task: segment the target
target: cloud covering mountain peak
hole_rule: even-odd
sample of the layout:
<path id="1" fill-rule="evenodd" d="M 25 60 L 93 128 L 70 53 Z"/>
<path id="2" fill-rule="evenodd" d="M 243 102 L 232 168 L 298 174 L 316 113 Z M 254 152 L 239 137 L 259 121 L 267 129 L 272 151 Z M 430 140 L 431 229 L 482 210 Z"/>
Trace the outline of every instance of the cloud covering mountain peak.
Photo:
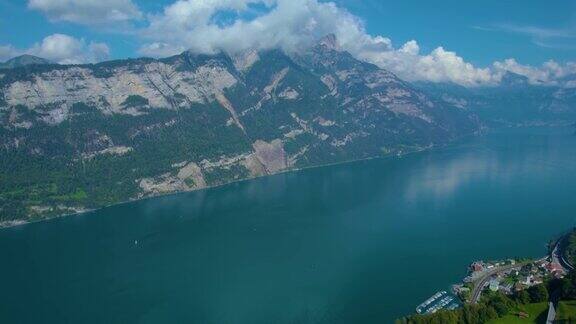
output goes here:
<path id="1" fill-rule="evenodd" d="M 279 48 L 289 53 L 305 50 L 327 35 L 333 35 L 339 49 L 347 51 L 356 57 L 391 71 L 407 81 L 453 82 L 467 87 L 498 85 L 507 71 L 526 76 L 530 84 L 547 85 L 567 85 L 566 77 L 576 73 L 576 63 L 559 63 L 551 60 L 539 66 L 523 65 L 513 58 L 495 62 L 485 67 L 477 67 L 455 52 L 440 46 L 424 53 L 415 39 L 399 45 L 382 35 L 373 35 L 367 32 L 363 20 L 335 3 L 316 0 L 177 0 L 153 11 L 145 12 L 132 0 L 28 0 L 28 7 L 43 13 L 52 21 L 64 21 L 102 28 L 103 23 L 107 24 L 106 31 L 110 32 L 115 24 L 125 25 L 134 22 L 127 31 L 121 31 L 136 39 L 139 46 L 138 53 L 145 56 L 162 57 L 173 55 L 189 50 L 195 53 L 211 54 L 222 51 L 232 54 L 253 50 Z M 90 43 L 61 34 L 53 34 L 29 49 L 16 49 L 10 45 L 0 45 L 0 58 L 7 59 L 21 53 L 43 54 L 41 50 L 45 41 L 51 41 L 61 51 L 48 53 L 53 61 L 73 63 L 91 62 L 108 57 L 108 46 L 103 43 Z"/>
<path id="2" fill-rule="evenodd" d="M 356 57 L 389 70 L 409 81 L 451 82 L 466 86 L 497 85 L 507 71 L 525 75 L 532 84 L 558 84 L 558 78 L 576 72 L 573 62 L 562 65 L 551 60 L 540 67 L 523 66 L 512 59 L 494 63 L 487 67 L 476 67 L 457 54 L 440 46 L 427 53 L 422 53 L 419 45 L 416 40 L 409 41 L 399 47 L 394 47 L 390 39 L 380 35 L 373 36 L 367 32 L 361 19 L 332 2 L 321 2 L 317 0 L 206 0 L 202 1 L 180 0 L 164 8 L 162 13 L 149 16 L 149 25 L 140 33 L 148 42 L 140 48 L 140 53 L 150 56 L 164 56 L 178 53 L 186 49 L 200 53 L 212 53 L 219 51 L 234 53 L 252 49 L 280 48 L 288 52 L 299 51 L 308 47 L 326 35 L 334 35 L 340 48 L 349 52 Z M 215 17 L 222 12 L 231 13 L 232 17 L 228 23 L 223 25 Z"/>

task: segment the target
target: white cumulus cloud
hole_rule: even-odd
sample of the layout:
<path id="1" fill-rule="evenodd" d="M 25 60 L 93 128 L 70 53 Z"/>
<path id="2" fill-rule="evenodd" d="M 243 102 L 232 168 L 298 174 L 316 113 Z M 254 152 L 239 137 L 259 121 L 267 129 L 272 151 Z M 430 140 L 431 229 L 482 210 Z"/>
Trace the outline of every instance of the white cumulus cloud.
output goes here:
<path id="1" fill-rule="evenodd" d="M 130 0 L 28 0 L 28 8 L 38 10 L 47 16 L 50 20 L 57 21 L 66 21 L 75 23 L 88 25 L 93 24 L 102 24 L 120 22 L 141 18 L 142 14 L 136 5 Z"/>
<path id="2" fill-rule="evenodd" d="M 15 48 L 11 45 L 0 45 L 0 62 L 2 62 L 19 55 L 21 55 L 21 52 L 17 49 Z"/>
<path id="3" fill-rule="evenodd" d="M 29 7 L 43 12 L 52 20 L 73 22 L 85 24 L 116 23 L 144 17 L 146 26 L 135 31 L 143 42 L 139 50 L 140 55 L 156 57 L 170 56 L 188 50 L 198 53 L 215 53 L 219 51 L 233 53 L 250 49 L 260 49 L 280 48 L 290 53 L 306 48 L 327 34 L 335 34 L 342 49 L 361 59 L 391 71 L 407 81 L 451 82 L 466 86 L 497 85 L 507 71 L 525 75 L 531 83 L 545 85 L 566 84 L 566 78 L 576 74 L 575 63 L 560 64 L 551 60 L 538 67 L 519 64 L 515 59 L 509 59 L 483 67 L 475 66 L 453 51 L 440 46 L 429 52 L 423 52 L 417 41 L 413 40 L 397 47 L 385 35 L 372 35 L 367 32 L 361 19 L 334 3 L 317 0 L 177 0 L 165 6 L 160 12 L 143 14 L 131 0 L 28 0 Z M 63 35 L 56 34 L 44 40 L 31 49 L 37 53 L 61 62 L 71 63 L 97 61 L 108 56 L 108 47 L 104 44 L 86 44 L 84 40 L 67 38 Z M 0 47 L 0 58 L 13 55 L 14 47 Z"/>
<path id="4" fill-rule="evenodd" d="M 489 68 L 478 68 L 467 62 L 461 57 L 454 52 L 448 51 L 442 47 L 438 47 L 428 54 L 421 54 L 419 44 L 413 40 L 406 43 L 398 49 L 392 49 L 385 51 L 370 51 L 362 49 L 356 53 L 358 57 L 365 60 L 392 71 L 401 77 L 409 81 L 453 82 L 459 84 L 467 86 L 473 86 L 494 84 L 498 82 L 498 76 L 493 73 Z"/>
<path id="5" fill-rule="evenodd" d="M 361 25 L 357 18 L 338 8 L 333 3 L 320 3 L 315 0 L 208 0 L 201 1 L 180 0 L 164 8 L 162 13 L 149 16 L 149 26 L 141 33 L 145 38 L 151 40 L 154 46 L 144 45 L 143 51 L 153 55 L 152 49 L 156 46 L 162 55 L 167 48 L 185 47 L 199 53 L 213 53 L 220 50 L 232 52 L 250 49 L 263 49 L 279 47 L 289 51 L 293 51 L 309 44 L 320 37 L 333 32 L 340 34 L 340 41 L 349 41 L 353 34 L 358 37 L 366 35 L 360 31 Z M 251 20 L 237 19 L 232 23 L 221 27 L 212 17 L 220 11 L 231 11 L 239 13 L 249 10 L 250 6 L 255 4 L 262 5 L 269 9 L 264 13 Z"/>
<path id="6" fill-rule="evenodd" d="M 362 20 L 332 2 L 322 2 L 315 0 L 179 0 L 163 8 L 162 12 L 148 16 L 148 26 L 141 32 L 141 36 L 149 42 L 140 47 L 140 54 L 159 57 L 176 54 L 186 49 L 200 53 L 213 53 L 221 50 L 232 53 L 249 49 L 258 49 L 281 48 L 289 52 L 297 51 L 310 45 L 322 36 L 332 33 L 336 35 L 341 48 L 348 51 L 358 58 L 375 64 L 392 72 L 409 81 L 452 82 L 466 86 L 494 85 L 498 83 L 506 69 L 520 74 L 535 73 L 531 70 L 521 70 L 511 64 L 496 62 L 493 66 L 483 67 L 476 67 L 454 52 L 440 46 L 428 53 L 422 53 L 417 42 L 412 40 L 396 49 L 389 38 L 379 35 L 374 36 L 367 33 Z M 237 18 L 231 23 L 222 26 L 214 18 L 217 13 L 224 11 L 237 13 L 240 18 L 242 13 L 249 11 L 254 4 L 268 8 L 252 19 Z M 544 80 L 550 81 L 555 77 L 551 75 Z M 558 66 L 558 70 L 565 70 L 566 66 Z M 530 77 L 531 82 L 537 78 Z M 553 74 L 559 75 L 565 72 Z"/>
<path id="7" fill-rule="evenodd" d="M 154 42 L 152 43 L 147 43 L 140 47 L 139 53 L 145 56 L 158 57 L 166 57 L 174 55 L 181 53 L 187 49 L 180 45 L 169 44 L 162 42 Z"/>
<path id="8" fill-rule="evenodd" d="M 78 39 L 68 35 L 62 34 L 53 34 L 46 37 L 40 42 L 35 44 L 27 49 L 17 49 L 10 45 L 4 45 L 0 46 L 0 60 L 6 60 L 19 55 L 25 54 L 29 54 L 41 57 L 60 64 L 73 64 L 92 63 L 102 61 L 108 59 L 109 55 L 109 47 L 104 43 L 92 42 L 88 43 L 83 39 Z"/>
<path id="9" fill-rule="evenodd" d="M 495 62 L 493 65 L 494 74 L 502 75 L 507 71 L 522 75 L 528 78 L 529 82 L 533 84 L 552 85 L 560 85 L 564 78 L 576 75 L 576 63 L 572 62 L 569 62 L 565 64 L 560 64 L 552 60 L 548 61 L 537 67 L 519 64 L 515 59 L 508 59 L 501 62 Z"/>

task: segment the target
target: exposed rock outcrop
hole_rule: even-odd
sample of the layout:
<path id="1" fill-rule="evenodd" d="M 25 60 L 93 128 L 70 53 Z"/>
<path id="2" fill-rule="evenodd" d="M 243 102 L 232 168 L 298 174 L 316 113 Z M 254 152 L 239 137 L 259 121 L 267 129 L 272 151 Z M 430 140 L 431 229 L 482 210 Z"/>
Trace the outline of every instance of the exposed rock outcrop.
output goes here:
<path id="1" fill-rule="evenodd" d="M 270 173 L 275 173 L 283 170 L 287 168 L 286 154 L 283 147 L 283 143 L 280 139 L 276 139 L 268 143 L 262 140 L 258 140 L 253 143 L 254 150 L 259 161 L 265 166 L 266 170 Z"/>

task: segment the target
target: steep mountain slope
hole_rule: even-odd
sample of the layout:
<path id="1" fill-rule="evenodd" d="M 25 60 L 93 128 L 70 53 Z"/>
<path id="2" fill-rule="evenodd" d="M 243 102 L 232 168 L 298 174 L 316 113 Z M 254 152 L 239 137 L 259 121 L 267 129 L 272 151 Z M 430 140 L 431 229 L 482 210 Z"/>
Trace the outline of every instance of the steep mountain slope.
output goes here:
<path id="1" fill-rule="evenodd" d="M 35 65 L 52 64 L 50 61 L 36 56 L 26 54 L 24 55 L 18 56 L 13 58 L 9 60 L 4 63 L 0 63 L 0 69 L 5 68 L 13 68 L 25 66 L 30 65 Z"/>
<path id="2" fill-rule="evenodd" d="M 248 52 L 241 55 L 197 55 L 187 52 L 165 59 L 134 59 L 79 66 L 35 65 L 0 71 L 0 220 L 5 222 L 23 219 L 35 219 L 98 207 L 122 201 L 178 191 L 193 190 L 237 180 L 300 168 L 411 151 L 445 143 L 478 130 L 477 118 L 467 111 L 428 97 L 388 72 L 354 59 L 350 54 L 338 50 L 330 36 L 305 53 L 289 56 L 280 51 Z"/>

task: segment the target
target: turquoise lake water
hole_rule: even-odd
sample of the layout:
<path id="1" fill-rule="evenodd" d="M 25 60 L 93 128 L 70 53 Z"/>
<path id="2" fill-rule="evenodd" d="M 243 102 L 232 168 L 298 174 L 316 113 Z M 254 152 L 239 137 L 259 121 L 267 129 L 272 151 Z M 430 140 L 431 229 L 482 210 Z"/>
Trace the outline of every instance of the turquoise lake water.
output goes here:
<path id="1" fill-rule="evenodd" d="M 392 323 L 395 318 L 413 312 L 417 305 L 437 291 L 446 289 L 465 275 L 467 265 L 473 260 L 513 257 L 536 257 L 545 254 L 548 240 L 576 225 L 576 139 L 571 128 L 527 128 L 500 131 L 468 140 L 452 147 L 400 157 L 373 160 L 307 170 L 248 181 L 203 191 L 151 199 L 107 208 L 91 213 L 0 230 L 0 323 Z"/>

